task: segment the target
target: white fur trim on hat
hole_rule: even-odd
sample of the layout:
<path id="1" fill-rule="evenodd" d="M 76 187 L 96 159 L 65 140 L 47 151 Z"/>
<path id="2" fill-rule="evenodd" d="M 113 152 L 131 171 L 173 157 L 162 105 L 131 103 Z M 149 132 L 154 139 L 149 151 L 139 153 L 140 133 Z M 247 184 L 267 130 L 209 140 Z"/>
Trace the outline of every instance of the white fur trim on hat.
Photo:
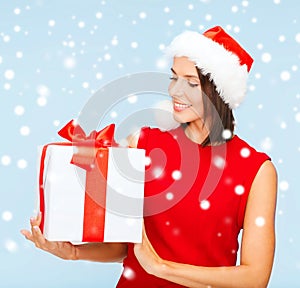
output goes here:
<path id="1" fill-rule="evenodd" d="M 210 73 L 210 80 L 213 80 L 216 87 L 217 91 L 225 103 L 228 103 L 231 109 L 237 108 L 243 100 L 247 91 L 247 85 L 248 73 L 246 64 L 241 65 L 238 56 L 227 50 L 221 45 L 209 38 L 197 32 L 191 31 L 186 31 L 177 36 L 165 50 L 166 55 L 170 57 L 178 57 L 185 56 L 195 63 L 195 64 L 201 71 L 204 76 Z"/>

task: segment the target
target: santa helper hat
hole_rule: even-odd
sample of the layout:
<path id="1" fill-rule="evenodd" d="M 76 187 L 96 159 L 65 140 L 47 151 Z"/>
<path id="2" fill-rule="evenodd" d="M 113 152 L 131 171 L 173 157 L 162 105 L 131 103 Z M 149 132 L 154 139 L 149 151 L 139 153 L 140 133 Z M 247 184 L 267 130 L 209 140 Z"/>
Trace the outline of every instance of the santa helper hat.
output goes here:
<path id="1" fill-rule="evenodd" d="M 210 74 L 210 79 L 214 82 L 217 91 L 225 103 L 228 103 L 231 109 L 237 108 L 243 100 L 247 91 L 247 82 L 248 76 L 253 60 L 251 56 L 240 46 L 238 42 L 225 32 L 222 27 L 217 26 L 208 30 L 202 34 L 192 31 L 186 31 L 174 38 L 170 45 L 165 50 L 166 54 L 171 57 L 176 57 L 187 56 L 200 69 L 203 75 Z"/>

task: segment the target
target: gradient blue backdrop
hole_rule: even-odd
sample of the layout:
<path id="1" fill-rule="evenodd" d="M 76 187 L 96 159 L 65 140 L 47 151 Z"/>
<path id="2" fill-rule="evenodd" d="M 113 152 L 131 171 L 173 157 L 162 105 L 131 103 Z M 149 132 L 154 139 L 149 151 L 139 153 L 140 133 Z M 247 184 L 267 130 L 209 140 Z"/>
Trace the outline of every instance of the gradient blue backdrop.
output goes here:
<path id="1" fill-rule="evenodd" d="M 216 25 L 221 25 L 244 45 L 255 60 L 249 81 L 249 91 L 246 101 L 236 112 L 238 123 L 238 134 L 257 148 L 268 153 L 278 169 L 279 179 L 277 218 L 277 246 L 275 264 L 269 287 L 300 287 L 300 231 L 299 227 L 300 197 L 299 171 L 300 149 L 300 83 L 299 74 L 300 44 L 299 1 L 288 0 L 240 1 L 235 0 L 145 1 L 95 1 L 22 0 L 2 1 L 0 3 L 0 123 L 1 127 L 0 162 L 1 195 L 0 206 L 0 287 L 114 287 L 121 272 L 121 265 L 80 262 L 66 262 L 38 250 L 20 235 L 19 230 L 28 226 L 28 220 L 33 212 L 35 198 L 36 168 L 36 146 L 58 139 L 57 130 L 69 120 L 76 117 L 92 94 L 107 83 L 127 74 L 148 71 L 168 71 L 169 67 L 163 59 L 161 50 L 177 34 L 187 29 L 201 31 Z M 117 122 L 139 107 L 150 105 L 149 97 L 138 97 L 135 103 L 126 102 L 111 121 Z"/>

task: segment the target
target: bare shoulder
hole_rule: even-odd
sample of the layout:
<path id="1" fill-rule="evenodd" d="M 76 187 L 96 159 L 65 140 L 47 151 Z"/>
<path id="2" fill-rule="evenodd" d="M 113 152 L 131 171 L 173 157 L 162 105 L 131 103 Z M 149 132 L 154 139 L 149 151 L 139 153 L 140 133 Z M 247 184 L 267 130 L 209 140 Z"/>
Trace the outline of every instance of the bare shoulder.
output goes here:
<path id="1" fill-rule="evenodd" d="M 263 163 L 258 171 L 253 183 L 253 187 L 251 188 L 255 188 L 257 186 L 268 184 L 268 185 L 272 184 L 276 185 L 277 183 L 277 172 L 275 167 L 273 163 L 269 160 L 268 160 Z"/>
<path id="2" fill-rule="evenodd" d="M 249 216 L 254 219 L 259 216 L 263 216 L 264 218 L 269 219 L 273 218 L 275 211 L 277 195 L 277 174 L 276 169 L 273 163 L 269 159 L 262 164 L 255 177 L 252 185 L 248 199 L 245 218 L 247 224 L 247 219 Z"/>

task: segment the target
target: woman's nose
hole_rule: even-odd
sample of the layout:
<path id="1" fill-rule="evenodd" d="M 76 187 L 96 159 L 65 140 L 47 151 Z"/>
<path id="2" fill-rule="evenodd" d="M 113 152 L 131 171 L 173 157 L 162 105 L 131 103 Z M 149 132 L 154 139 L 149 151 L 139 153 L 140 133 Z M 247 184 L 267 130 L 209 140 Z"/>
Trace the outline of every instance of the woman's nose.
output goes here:
<path id="1" fill-rule="evenodd" d="M 170 96 L 175 97 L 183 97 L 185 93 L 185 80 L 180 78 L 178 78 L 175 82 L 174 80 L 170 83 L 169 88 L 169 92 Z"/>

